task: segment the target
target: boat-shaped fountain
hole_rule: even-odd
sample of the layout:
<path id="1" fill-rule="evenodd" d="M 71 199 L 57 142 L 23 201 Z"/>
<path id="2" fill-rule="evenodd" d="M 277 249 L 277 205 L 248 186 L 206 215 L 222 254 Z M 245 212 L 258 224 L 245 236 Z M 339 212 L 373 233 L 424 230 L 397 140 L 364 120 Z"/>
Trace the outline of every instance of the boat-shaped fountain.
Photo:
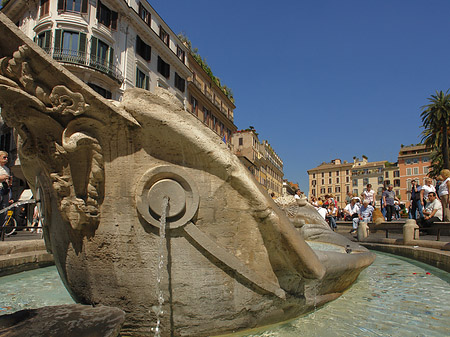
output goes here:
<path id="1" fill-rule="evenodd" d="M 121 103 L 105 100 L 51 58 L 16 28 L 4 15 L 0 13 L 0 101 L 3 119 L 19 134 L 18 149 L 23 172 L 39 203 L 43 220 L 46 245 L 53 254 L 60 276 L 71 295 L 78 303 L 118 307 L 127 313 L 122 334 L 147 337 L 156 328 L 165 336 L 211 336 L 249 329 L 292 319 L 336 298 L 354 282 L 361 271 L 373 262 L 374 254 L 332 232 L 311 207 L 290 200 L 276 204 L 216 134 L 185 110 L 178 100 L 162 89 L 154 93 L 139 89 L 127 90 Z"/>

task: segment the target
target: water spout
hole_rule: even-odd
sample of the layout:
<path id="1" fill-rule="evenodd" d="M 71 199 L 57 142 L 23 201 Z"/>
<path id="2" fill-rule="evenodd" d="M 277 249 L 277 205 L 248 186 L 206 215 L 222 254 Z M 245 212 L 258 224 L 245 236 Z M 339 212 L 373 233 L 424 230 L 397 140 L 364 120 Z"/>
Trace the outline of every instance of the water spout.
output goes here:
<path id="1" fill-rule="evenodd" d="M 161 318 L 163 314 L 164 295 L 162 287 L 162 282 L 163 269 L 166 264 L 165 261 L 167 256 L 165 243 L 166 241 L 166 221 L 167 213 L 169 205 L 169 197 L 164 196 L 162 206 L 162 212 L 160 220 L 159 234 L 158 257 L 157 280 L 156 292 L 157 292 L 158 305 L 153 307 L 153 309 L 156 314 L 156 325 L 154 329 L 153 329 L 155 337 L 161 337 Z"/>

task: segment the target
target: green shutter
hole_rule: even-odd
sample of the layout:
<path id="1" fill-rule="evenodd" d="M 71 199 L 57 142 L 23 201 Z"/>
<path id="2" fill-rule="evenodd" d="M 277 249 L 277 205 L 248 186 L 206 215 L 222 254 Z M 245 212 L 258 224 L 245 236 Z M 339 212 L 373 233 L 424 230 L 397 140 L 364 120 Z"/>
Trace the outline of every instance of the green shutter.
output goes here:
<path id="1" fill-rule="evenodd" d="M 62 30 L 58 29 L 56 29 L 55 32 L 55 36 L 54 47 L 55 51 L 59 51 L 61 48 L 61 38 Z"/>
<path id="2" fill-rule="evenodd" d="M 111 67 L 113 64 L 114 50 L 111 46 L 109 49 L 109 63 Z"/>
<path id="3" fill-rule="evenodd" d="M 94 37 L 92 37 L 91 40 L 91 55 L 95 57 L 97 56 L 97 51 L 98 39 Z"/>
<path id="4" fill-rule="evenodd" d="M 111 11 L 111 29 L 116 30 L 117 30 L 118 13 L 113 11 Z"/>
<path id="5" fill-rule="evenodd" d="M 78 52 L 80 52 L 84 54 L 86 51 L 86 34 L 84 33 L 79 33 L 79 41 Z"/>
<path id="6" fill-rule="evenodd" d="M 87 14 L 88 10 L 88 1 L 86 0 L 82 0 L 82 6 L 81 13 L 86 14 Z"/>
<path id="7" fill-rule="evenodd" d="M 47 53 L 50 48 L 51 35 L 51 31 L 49 30 L 50 31 L 45 31 L 44 42 L 44 49 L 48 50 L 47 51 Z"/>
<path id="8" fill-rule="evenodd" d="M 63 0 L 58 0 L 58 8 L 57 6 L 58 11 L 64 11 L 64 7 L 65 1 Z"/>

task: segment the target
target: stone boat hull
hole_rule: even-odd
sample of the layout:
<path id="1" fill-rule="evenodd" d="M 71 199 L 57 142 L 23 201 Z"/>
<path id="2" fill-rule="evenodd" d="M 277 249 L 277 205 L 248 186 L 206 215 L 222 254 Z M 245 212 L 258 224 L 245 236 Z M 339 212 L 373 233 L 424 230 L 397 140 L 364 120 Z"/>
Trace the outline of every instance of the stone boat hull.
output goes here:
<path id="1" fill-rule="evenodd" d="M 267 194 L 218 136 L 185 110 L 178 100 L 163 90 L 153 93 L 139 89 L 127 90 L 121 103 L 107 101 L 49 57 L 25 36 L 0 12 L 0 101 L 3 119 L 19 134 L 19 154 L 23 172 L 39 203 L 47 247 L 53 253 L 60 276 L 73 298 L 82 304 L 101 304 L 118 307 L 126 312 L 123 335 L 148 336 L 156 325 L 160 290 L 162 295 L 161 331 L 163 336 L 212 336 L 258 327 L 294 318 L 340 295 L 373 260 L 375 256 L 363 248 L 334 235 L 322 223 L 310 229 L 297 230 L 289 217 Z M 352 245 L 354 253 L 313 251 L 303 238 L 312 233 L 327 242 Z M 164 212 L 163 201 L 168 198 L 165 238 L 160 236 L 160 219 Z"/>

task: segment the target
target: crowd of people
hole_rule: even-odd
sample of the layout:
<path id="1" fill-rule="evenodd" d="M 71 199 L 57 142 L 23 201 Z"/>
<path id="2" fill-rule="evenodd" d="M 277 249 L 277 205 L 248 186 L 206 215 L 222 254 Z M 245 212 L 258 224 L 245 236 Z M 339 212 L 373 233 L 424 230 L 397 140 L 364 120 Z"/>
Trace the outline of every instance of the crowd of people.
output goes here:
<path id="1" fill-rule="evenodd" d="M 446 169 L 442 169 L 437 179 L 436 185 L 433 185 L 433 180 L 430 178 L 426 178 L 423 186 L 419 185 L 417 181 L 413 180 L 411 182 L 411 193 L 409 211 L 409 218 L 416 220 L 420 227 L 430 227 L 434 222 L 445 221 L 450 221 L 450 201 L 449 197 L 450 183 L 450 170 Z"/>
<path id="2" fill-rule="evenodd" d="M 346 196 L 346 206 L 343 208 L 338 207 L 337 201 L 332 194 L 327 194 L 324 198 L 312 196 L 309 202 L 329 224 L 334 231 L 337 227 L 336 222 L 338 220 L 352 221 L 352 229 L 350 233 L 356 232 L 359 221 L 372 221 L 374 210 L 379 206 L 383 217 L 386 221 L 399 220 L 401 208 L 400 202 L 395 193 L 391 184 L 382 189 L 382 195 L 377 206 L 376 193 L 372 188 L 372 184 L 368 184 L 363 192 L 360 196 L 348 192 Z M 415 219 L 420 227 L 430 227 L 434 222 L 441 221 L 450 221 L 450 200 L 449 196 L 450 186 L 450 170 L 444 169 L 437 178 L 437 182 L 434 186 L 432 178 L 426 178 L 423 186 L 420 186 L 414 179 L 412 182 L 410 206 L 408 210 L 409 218 Z"/>
<path id="3" fill-rule="evenodd" d="M 325 195 L 324 199 L 321 198 L 311 197 L 310 204 L 316 208 L 321 216 L 325 219 L 333 230 L 336 230 L 337 226 L 336 221 L 339 220 L 353 221 L 351 233 L 356 231 L 359 221 L 371 221 L 373 212 L 375 208 L 375 192 L 372 188 L 371 184 L 368 184 L 366 190 L 359 196 L 347 192 L 346 201 L 347 205 L 343 208 L 338 207 L 337 201 L 332 194 Z"/>

